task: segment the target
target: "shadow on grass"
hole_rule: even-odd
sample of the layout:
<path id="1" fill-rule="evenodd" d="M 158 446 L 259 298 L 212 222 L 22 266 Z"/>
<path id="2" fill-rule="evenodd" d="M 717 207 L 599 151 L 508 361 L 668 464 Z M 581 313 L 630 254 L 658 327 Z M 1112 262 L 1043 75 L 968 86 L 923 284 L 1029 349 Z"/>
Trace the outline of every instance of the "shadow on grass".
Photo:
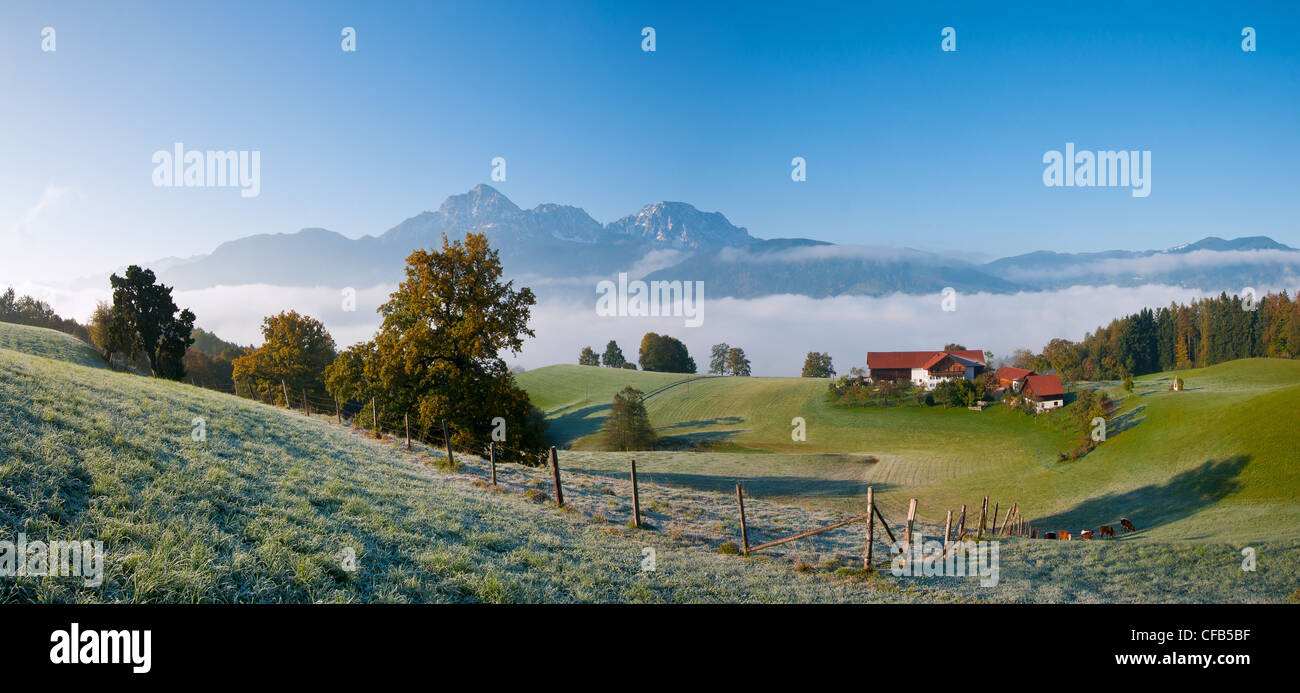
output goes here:
<path id="1" fill-rule="evenodd" d="M 735 476 L 674 472 L 649 472 L 638 469 L 638 479 L 666 486 L 686 487 L 692 489 L 728 493 L 733 493 L 737 483 L 742 484 L 746 496 L 757 498 L 776 496 L 793 496 L 831 498 L 865 496 L 867 487 L 871 486 L 879 493 L 892 488 L 892 484 L 843 479 L 830 479 L 802 476 Z M 575 472 L 612 478 L 627 478 L 626 472 L 596 469 L 575 469 Z"/>
<path id="2" fill-rule="evenodd" d="M 549 443 L 559 446 L 585 436 L 598 432 L 602 426 L 606 417 L 602 416 L 597 417 L 591 415 L 611 409 L 610 403 L 587 406 L 572 410 L 560 416 L 548 419 L 548 425 L 545 436 Z"/>
<path id="3" fill-rule="evenodd" d="M 667 430 L 677 428 L 687 428 L 718 425 L 726 425 L 743 423 L 744 419 L 740 417 L 731 416 L 719 417 L 711 419 L 680 422 L 664 426 L 659 427 L 659 430 Z"/>
<path id="4" fill-rule="evenodd" d="M 1107 423 L 1106 428 L 1107 438 L 1118 435 L 1132 428 L 1142 422 L 1146 418 L 1143 414 L 1146 405 L 1141 405 L 1137 407 L 1114 417 Z"/>
<path id="5" fill-rule="evenodd" d="M 1035 518 L 1031 524 L 1047 531 L 1062 529 L 1073 532 L 1083 529 L 1094 529 L 1103 524 L 1112 525 L 1119 532 L 1119 519 L 1126 516 L 1134 523 L 1140 532 L 1145 529 L 1181 520 L 1202 510 L 1240 488 L 1237 478 L 1251 460 L 1250 456 L 1239 455 L 1219 461 L 1209 460 L 1197 467 L 1177 474 L 1164 484 L 1153 484 L 1122 493 L 1101 495 L 1087 500 L 1064 512 L 1042 518 Z"/>
<path id="6" fill-rule="evenodd" d="M 731 438 L 743 432 L 743 428 L 729 431 L 708 431 L 670 436 L 661 436 L 655 443 L 655 450 L 695 450 L 718 444 L 730 442 Z"/>

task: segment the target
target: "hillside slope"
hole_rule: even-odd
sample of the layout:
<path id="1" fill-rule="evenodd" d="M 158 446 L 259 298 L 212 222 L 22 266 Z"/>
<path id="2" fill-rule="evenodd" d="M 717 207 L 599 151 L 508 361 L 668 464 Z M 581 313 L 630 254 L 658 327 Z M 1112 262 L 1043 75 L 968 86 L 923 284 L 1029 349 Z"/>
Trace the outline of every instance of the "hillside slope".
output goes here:
<path id="1" fill-rule="evenodd" d="M 0 348 L 85 366 L 99 368 L 108 368 L 107 364 L 100 354 L 91 346 L 73 336 L 52 329 L 0 322 Z"/>
<path id="2" fill-rule="evenodd" d="M 884 508 L 899 516 L 911 497 L 921 498 L 920 517 L 941 523 L 947 510 L 978 506 L 985 494 L 1004 507 L 1013 501 L 1039 526 L 1057 529 L 1097 526 L 1129 517 L 1142 528 L 1141 538 L 1258 540 L 1272 538 L 1300 539 L 1300 433 L 1286 418 L 1300 407 L 1300 361 L 1252 358 L 1185 373 L 1186 392 L 1169 392 L 1169 374 L 1139 377 L 1135 394 L 1122 393 L 1116 383 L 1100 384 L 1122 403 L 1109 423 L 1109 439 L 1089 455 L 1072 462 L 1059 462 L 1057 454 L 1074 446 L 1062 411 L 1034 419 L 996 407 L 980 412 L 938 407 L 838 407 L 825 402 L 826 380 L 794 378 L 710 378 L 669 388 L 646 402 L 651 419 L 661 437 L 692 444 L 713 443 L 717 452 L 636 452 L 647 478 L 719 491 L 741 481 L 754 493 L 774 501 L 850 510 L 861 506 L 867 485 L 874 486 Z M 557 414 L 556 438 L 578 450 L 602 450 L 598 430 L 609 404 L 594 403 Z M 571 391 L 587 380 L 640 377 L 599 373 L 604 369 L 555 366 L 524 373 L 521 382 L 532 396 L 547 398 L 558 381 Z M 629 454 L 595 453 L 582 457 L 586 471 L 622 470 Z M 806 420 L 807 442 L 791 441 L 792 417 Z M 583 427 L 565 420 L 580 414 Z"/>
<path id="3" fill-rule="evenodd" d="M 492 493 L 421 463 L 419 458 L 329 422 L 191 386 L 0 349 L 0 530 L 5 538 L 99 540 L 106 544 L 107 576 L 101 588 L 87 588 L 80 579 L 0 579 L 0 601 L 240 602 L 659 601 L 892 601 L 913 599 L 895 590 L 800 575 L 779 564 L 722 557 L 706 547 L 680 546 L 659 533 L 638 533 L 580 515 L 528 502 L 521 493 Z M 80 357 L 59 335 L 7 330 L 7 341 L 35 352 Z M 658 570 L 641 571 L 642 547 L 659 547 Z M 359 571 L 347 572 L 340 562 L 345 547 L 355 550 Z M 201 418 L 207 440 L 192 437 Z"/>
<path id="4" fill-rule="evenodd" d="M 566 510 L 529 501 L 550 491 L 550 472 L 503 464 L 497 490 L 486 487 L 486 463 L 463 454 L 459 472 L 432 467 L 438 454 L 420 446 L 410 454 L 394 439 L 377 441 L 322 418 L 314 418 L 188 386 L 0 349 L 0 538 L 100 540 L 106 544 L 106 581 L 96 589 L 75 578 L 0 579 L 0 601 L 227 602 L 557 602 L 1086 601 L 1284 601 L 1296 592 L 1300 551 L 1294 543 L 1261 542 L 1259 572 L 1242 573 L 1236 548 L 1215 543 L 1001 541 L 1001 579 L 989 588 L 974 579 L 862 576 L 839 566 L 853 566 L 862 552 L 862 527 L 854 524 L 747 559 L 715 553 L 718 542 L 739 540 L 733 495 L 641 482 L 642 511 L 654 530 L 626 528 L 630 505 L 625 474 L 577 472 L 608 453 L 564 452 Z M 840 512 L 810 511 L 754 498 L 746 502 L 751 540 L 766 540 L 848 517 Z M 34 352 L 77 354 L 56 344 L 40 345 L 38 337 L 62 341 L 58 333 L 28 333 L 21 341 Z M 657 550 L 657 570 L 641 570 L 646 546 Z M 343 569 L 343 549 L 356 551 L 357 571 Z M 198 416 L 204 420 L 206 441 L 192 437 Z M 938 528 L 924 523 L 918 529 L 933 538 Z M 879 532 L 877 557 L 888 555 Z"/>

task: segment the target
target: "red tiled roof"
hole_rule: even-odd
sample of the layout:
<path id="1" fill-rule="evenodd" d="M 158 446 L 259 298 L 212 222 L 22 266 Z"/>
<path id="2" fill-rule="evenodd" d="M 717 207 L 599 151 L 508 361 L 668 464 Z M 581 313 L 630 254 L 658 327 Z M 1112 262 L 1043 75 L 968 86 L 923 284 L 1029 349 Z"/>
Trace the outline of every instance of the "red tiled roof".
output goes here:
<path id="1" fill-rule="evenodd" d="M 1033 375 L 1027 376 L 1027 383 L 1024 390 L 1031 393 L 1037 398 L 1062 396 L 1066 393 L 1057 375 L 1052 375 Z"/>
<path id="2" fill-rule="evenodd" d="M 997 375 L 1000 379 L 1015 381 L 1034 374 L 1034 371 L 1030 369 L 1025 369 L 1008 366 L 998 368 Z"/>
<path id="3" fill-rule="evenodd" d="M 979 350 L 963 350 L 946 352 L 935 350 L 925 351 L 867 352 L 868 369 L 895 369 L 928 368 L 946 355 L 950 355 L 981 366 L 985 365 L 984 353 Z"/>
<path id="4" fill-rule="evenodd" d="M 946 352 L 939 352 L 935 354 L 922 365 L 922 368 L 929 370 L 949 356 Z"/>

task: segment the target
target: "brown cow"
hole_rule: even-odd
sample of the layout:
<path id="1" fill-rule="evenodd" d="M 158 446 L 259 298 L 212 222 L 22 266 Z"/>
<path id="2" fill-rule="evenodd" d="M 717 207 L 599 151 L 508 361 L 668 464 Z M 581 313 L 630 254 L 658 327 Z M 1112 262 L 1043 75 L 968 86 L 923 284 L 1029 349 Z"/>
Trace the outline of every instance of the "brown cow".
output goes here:
<path id="1" fill-rule="evenodd" d="M 1087 540 L 1091 540 L 1095 533 L 1091 530 L 1080 530 L 1079 535 L 1080 539 Z"/>
<path id="2" fill-rule="evenodd" d="M 1071 540 L 1071 536 L 1069 532 L 1062 530 L 1057 533 L 1059 541 L 1060 540 L 1068 541 Z"/>
<path id="3" fill-rule="evenodd" d="M 1130 532 L 1135 532 L 1136 528 L 1130 520 L 1126 518 L 1120 518 L 1120 524 L 1125 531 Z"/>
<path id="4" fill-rule="evenodd" d="M 1099 528 L 1099 532 L 1100 536 L 1104 538 L 1108 536 L 1114 538 L 1115 536 L 1115 532 L 1112 526 L 1108 525 L 1101 525 Z"/>

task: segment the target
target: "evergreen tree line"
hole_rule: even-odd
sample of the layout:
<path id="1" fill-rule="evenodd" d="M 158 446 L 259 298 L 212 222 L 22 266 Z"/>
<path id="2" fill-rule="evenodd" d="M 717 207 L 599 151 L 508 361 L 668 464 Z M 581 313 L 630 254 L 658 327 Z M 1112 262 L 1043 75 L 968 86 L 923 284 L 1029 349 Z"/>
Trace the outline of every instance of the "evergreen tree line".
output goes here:
<path id="1" fill-rule="evenodd" d="M 1055 372 L 1065 381 L 1118 379 L 1157 372 L 1204 367 L 1236 359 L 1253 357 L 1300 358 L 1300 303 L 1283 293 L 1266 295 L 1254 302 L 1223 293 L 1181 305 L 1175 303 L 1153 310 L 1149 308 L 1117 319 L 1078 342 L 1055 338 L 1038 354 L 1030 358 L 1023 351 L 1012 357 L 1013 365 Z"/>

